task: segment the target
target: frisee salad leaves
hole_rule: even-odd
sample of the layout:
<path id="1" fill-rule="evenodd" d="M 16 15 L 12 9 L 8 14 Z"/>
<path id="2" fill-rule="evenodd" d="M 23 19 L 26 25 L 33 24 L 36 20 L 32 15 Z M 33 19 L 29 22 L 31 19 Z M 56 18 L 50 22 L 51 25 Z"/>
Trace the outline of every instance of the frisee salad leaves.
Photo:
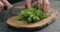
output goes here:
<path id="1" fill-rule="evenodd" d="M 31 23 L 32 22 L 36 22 L 43 19 L 48 17 L 48 15 L 47 15 L 42 11 L 44 10 L 33 8 L 28 8 L 30 9 L 27 8 L 25 9 L 24 9 L 20 12 L 19 16 L 20 15 L 17 19 L 17 20 L 21 20 L 26 21 Z"/>

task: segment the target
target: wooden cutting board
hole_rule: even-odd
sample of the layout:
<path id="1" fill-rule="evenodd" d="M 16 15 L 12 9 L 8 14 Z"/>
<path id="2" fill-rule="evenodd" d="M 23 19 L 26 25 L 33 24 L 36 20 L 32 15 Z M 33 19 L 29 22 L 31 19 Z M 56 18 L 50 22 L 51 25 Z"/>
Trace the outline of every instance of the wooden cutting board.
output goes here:
<path id="1" fill-rule="evenodd" d="M 30 29 L 30 30 L 42 28 L 50 24 L 55 20 L 56 20 L 57 15 L 57 11 L 53 9 L 50 9 L 52 12 L 50 16 L 49 17 L 42 20 L 35 23 L 29 23 L 26 21 L 19 21 L 15 18 L 19 17 L 17 16 L 12 17 L 7 20 L 7 24 L 13 27 L 26 29 Z"/>

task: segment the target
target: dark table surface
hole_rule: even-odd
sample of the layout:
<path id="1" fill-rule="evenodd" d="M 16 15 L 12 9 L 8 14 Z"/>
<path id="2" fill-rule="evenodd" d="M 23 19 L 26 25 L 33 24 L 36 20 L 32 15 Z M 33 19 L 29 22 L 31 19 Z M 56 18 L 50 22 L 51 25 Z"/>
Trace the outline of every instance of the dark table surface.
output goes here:
<path id="1" fill-rule="evenodd" d="M 0 32 L 60 32 L 60 16 L 59 18 L 60 14 L 59 16 L 60 13 L 59 13 L 58 13 L 58 17 L 55 22 L 54 22 L 48 26 L 44 28 L 41 30 L 35 31 L 31 31 L 19 30 L 16 29 L 16 30 L 10 27 L 9 28 L 6 22 L 8 18 L 12 17 L 13 16 L 9 15 L 9 10 L 5 10 L 2 14 L 2 16 L 0 16 Z M 50 0 L 50 1 L 52 8 L 56 9 L 57 11 L 60 12 L 60 5 L 60 1 L 54 0 Z M 19 5 L 24 5 L 25 1 L 23 1 L 13 4 L 14 6 Z M 13 13 L 15 14 L 19 13 L 20 10 L 18 9 L 13 9 Z"/>

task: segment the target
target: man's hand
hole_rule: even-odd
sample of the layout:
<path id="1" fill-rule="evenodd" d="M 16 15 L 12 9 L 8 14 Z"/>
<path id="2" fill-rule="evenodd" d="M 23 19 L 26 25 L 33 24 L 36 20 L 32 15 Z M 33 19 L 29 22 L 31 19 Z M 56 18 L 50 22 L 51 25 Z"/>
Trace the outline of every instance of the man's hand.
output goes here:
<path id="1" fill-rule="evenodd" d="M 37 0 L 37 1 L 39 4 L 39 8 L 44 10 L 44 13 L 48 13 L 50 8 L 50 5 L 49 0 Z M 26 4 L 27 2 L 27 8 L 33 7 L 31 5 L 32 0 L 27 0 Z"/>
<path id="2" fill-rule="evenodd" d="M 6 0 L 0 0 L 0 13 L 4 8 L 4 6 L 8 6 L 6 7 L 11 8 L 14 7 Z"/>

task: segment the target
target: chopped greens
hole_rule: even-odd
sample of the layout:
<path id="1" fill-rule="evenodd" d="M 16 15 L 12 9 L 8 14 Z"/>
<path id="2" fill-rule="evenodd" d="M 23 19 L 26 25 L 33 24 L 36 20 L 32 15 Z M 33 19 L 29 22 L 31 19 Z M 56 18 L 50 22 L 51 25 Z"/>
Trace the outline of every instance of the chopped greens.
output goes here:
<path id="1" fill-rule="evenodd" d="M 48 15 L 47 15 L 42 11 L 44 10 L 33 8 L 27 8 L 25 9 L 24 9 L 20 12 L 20 16 L 16 19 L 18 20 L 22 20 L 30 22 L 36 22 L 43 19 L 48 17 Z"/>

